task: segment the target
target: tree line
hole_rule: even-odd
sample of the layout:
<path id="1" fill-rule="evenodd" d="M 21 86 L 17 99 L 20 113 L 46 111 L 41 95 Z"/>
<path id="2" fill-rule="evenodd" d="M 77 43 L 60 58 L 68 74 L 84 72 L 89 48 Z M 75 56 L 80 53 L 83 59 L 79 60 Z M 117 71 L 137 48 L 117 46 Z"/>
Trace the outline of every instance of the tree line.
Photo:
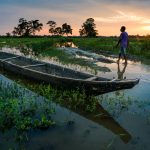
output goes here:
<path id="1" fill-rule="evenodd" d="M 13 36 L 21 36 L 28 37 L 34 35 L 36 34 L 34 33 L 41 31 L 43 27 L 43 24 L 38 21 L 40 20 L 32 20 L 28 21 L 25 19 L 20 17 L 18 25 L 15 27 L 14 28 L 12 32 Z M 68 36 L 69 34 L 73 35 L 72 34 L 73 29 L 72 29 L 71 25 L 70 25 L 66 23 L 62 24 L 63 25 L 59 27 L 55 21 L 54 21 L 51 20 L 46 23 L 49 27 L 49 31 L 50 35 L 55 36 L 60 36 L 64 35 Z M 98 35 L 98 31 L 96 30 L 96 26 L 95 22 L 93 18 L 88 18 L 82 25 L 80 30 L 79 28 L 79 32 L 80 36 L 92 37 L 96 37 Z M 10 33 L 6 33 L 7 37 L 8 36 L 12 35 Z"/>

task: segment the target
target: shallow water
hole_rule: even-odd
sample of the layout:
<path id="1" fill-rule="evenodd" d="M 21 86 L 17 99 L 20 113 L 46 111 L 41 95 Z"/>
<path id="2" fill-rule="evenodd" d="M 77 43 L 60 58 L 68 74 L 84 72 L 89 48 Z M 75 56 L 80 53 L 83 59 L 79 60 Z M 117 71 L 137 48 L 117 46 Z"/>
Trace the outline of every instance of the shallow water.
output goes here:
<path id="1" fill-rule="evenodd" d="M 66 64 L 65 60 L 62 61 L 61 59 L 61 62 L 57 56 L 53 57 L 55 56 L 44 56 L 44 57 L 39 54 L 40 55 L 35 54 L 35 52 L 32 52 L 30 48 L 29 51 L 30 52 L 25 52 L 29 50 L 28 49 L 25 51 L 20 50 L 17 48 L 2 47 L 0 50 L 0 51 L 5 52 L 11 53 L 23 56 L 25 56 L 29 58 L 31 58 L 45 62 L 47 62 L 57 64 L 62 66 L 65 67 L 71 68 L 75 70 L 89 73 L 96 74 L 96 70 L 98 70 L 106 72 L 110 72 L 111 70 L 108 68 L 104 66 L 105 67 L 98 66 L 95 62 L 95 60 L 91 59 L 91 61 L 88 57 L 84 56 L 86 57 L 83 56 L 82 58 L 81 57 L 81 56 L 76 55 L 75 53 L 71 53 L 72 59 L 77 58 L 79 58 L 83 59 L 83 61 L 84 59 L 86 63 L 85 65 L 75 64 L 76 63 L 72 64 L 73 63 L 68 64 L 68 63 Z M 60 52 L 65 50 L 63 49 L 65 48 L 63 48 L 59 49 Z M 76 49 L 78 48 L 72 47 Z M 68 51 L 65 52 L 68 53 Z"/>
<path id="2" fill-rule="evenodd" d="M 131 135 L 107 113 L 104 109 L 100 107 L 100 110 L 102 114 L 103 112 L 103 116 L 97 116 L 81 115 L 78 113 L 73 112 L 67 109 L 53 103 L 52 105 L 55 109 L 55 114 L 52 115 L 52 119 L 56 121 L 56 126 L 44 131 L 40 130 L 32 130 L 28 132 L 27 132 L 23 134 L 16 133 L 12 128 L 10 131 L 0 132 L 0 143 L 1 149 L 5 150 L 6 149 L 69 149 L 89 149 L 89 150 L 93 147 L 95 148 L 93 149 L 105 148 L 110 141 L 110 139 L 115 138 L 124 143 L 126 143 L 131 139 Z M 24 93 L 26 96 L 31 95 L 35 97 L 39 101 L 40 101 L 45 98 L 38 96 L 34 93 L 28 90 L 24 90 Z M 12 81 L 2 75 L 0 75 L 0 80 L 1 80 L 6 83 L 12 83 Z M 19 137 L 21 137 L 20 136 L 24 137 L 21 141 L 14 138 Z M 102 134 L 105 138 L 101 139 Z M 119 134 L 125 134 L 121 136 Z M 20 90 L 22 90 L 21 88 L 20 86 Z"/>
<path id="3" fill-rule="evenodd" d="M 150 136 L 150 71 L 150 65 L 146 65 L 147 60 L 135 61 L 129 60 L 127 66 L 123 65 L 123 61 L 121 61 L 119 66 L 115 63 L 106 63 L 98 61 L 93 62 L 100 66 L 105 66 L 111 69 L 111 72 L 96 71 L 95 74 L 103 77 L 114 78 L 126 78 L 128 79 L 137 78 L 141 79 L 138 85 L 131 89 L 118 91 L 102 95 L 99 96 L 99 102 L 106 111 L 103 115 L 103 109 L 101 114 L 97 114 L 98 120 L 93 118 L 97 116 L 92 116 L 92 118 L 88 115 L 79 115 L 79 112 L 75 113 L 67 109 L 56 106 L 57 108 L 56 114 L 53 116 L 58 124 L 55 128 L 51 128 L 45 131 L 33 131 L 29 133 L 29 140 L 24 144 L 27 149 L 57 149 L 55 150 L 63 149 L 67 150 L 74 149 L 98 150 L 103 149 L 119 150 L 121 149 L 126 150 L 130 150 L 134 149 L 139 150 L 149 150 L 150 148 L 149 142 Z M 7 145 L 11 143 L 11 139 L 7 140 L 0 134 L 1 141 L 0 142 L 0 146 L 5 149 Z M 111 60 L 116 61 L 118 58 L 111 58 Z M 83 57 L 82 55 L 77 57 Z M 86 56 L 82 59 L 86 59 Z"/>

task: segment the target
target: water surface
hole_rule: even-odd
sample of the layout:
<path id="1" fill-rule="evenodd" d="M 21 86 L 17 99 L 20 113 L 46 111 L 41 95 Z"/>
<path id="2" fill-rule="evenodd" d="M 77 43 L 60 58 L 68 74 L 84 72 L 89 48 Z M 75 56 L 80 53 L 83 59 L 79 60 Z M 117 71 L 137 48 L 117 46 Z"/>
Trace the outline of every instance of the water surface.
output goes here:
<path id="1" fill-rule="evenodd" d="M 89 72 L 104 77 L 111 78 L 109 79 L 118 78 L 122 79 L 125 78 L 130 79 L 139 78 L 140 80 L 139 84 L 134 87 L 135 88 L 113 92 L 98 96 L 100 105 L 99 106 L 100 111 L 97 115 L 93 116 L 86 114 L 80 114 L 80 112 L 73 112 L 65 108 L 59 107 L 61 106 L 56 106 L 56 114 L 53 116 L 57 123 L 58 122 L 56 127 L 45 131 L 33 131 L 29 133 L 29 140 L 24 144 L 27 149 L 57 149 L 55 150 L 63 149 L 68 150 L 73 149 L 92 150 L 90 149 L 97 150 L 103 149 L 118 150 L 122 149 L 125 150 L 130 150 L 134 149 L 139 150 L 146 150 L 150 149 L 149 141 L 150 137 L 150 71 L 150 66 L 147 60 L 129 60 L 127 66 L 124 65 L 122 60 L 119 65 L 116 63 L 109 63 L 103 62 L 96 60 L 97 54 L 93 57 L 93 52 L 90 57 L 86 52 L 79 55 L 74 56 L 91 61 L 98 66 L 105 67 L 109 68 L 112 71 L 108 72 L 98 70 L 92 71 L 89 69 L 81 69 L 81 71 Z M 2 132 L 0 135 L 1 140 L 0 145 L 3 149 L 7 149 L 7 145 L 12 145 L 12 139 L 3 138 Z M 104 58 L 110 59 L 116 62 L 117 58 L 112 57 L 108 57 L 103 55 Z M 66 50 L 71 52 L 74 48 L 78 51 L 77 47 L 72 48 L 66 48 Z M 75 63 L 74 65 L 68 64 L 67 66 L 74 69 Z M 46 57 L 47 61 L 49 62 L 50 57 Z M 4 48 L 3 51 L 9 50 L 5 48 Z M 12 49 L 9 51 L 12 52 Z"/>

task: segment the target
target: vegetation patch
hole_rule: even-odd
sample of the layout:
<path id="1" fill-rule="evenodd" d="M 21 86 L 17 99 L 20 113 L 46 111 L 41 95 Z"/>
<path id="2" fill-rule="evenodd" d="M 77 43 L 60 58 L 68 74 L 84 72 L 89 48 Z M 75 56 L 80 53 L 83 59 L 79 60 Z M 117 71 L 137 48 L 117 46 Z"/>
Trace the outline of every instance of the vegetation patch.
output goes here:
<path id="1" fill-rule="evenodd" d="M 38 97 L 30 95 L 29 95 L 27 90 L 24 90 L 16 85 L 17 84 L 10 84 L 0 81 L 0 130 L 3 131 L 10 129 L 14 129 L 18 131 L 26 131 L 30 129 L 37 128 L 47 128 L 55 124 L 55 123 L 51 118 L 52 113 L 54 112 L 54 108 L 51 107 L 51 101 L 46 99 L 42 100 L 38 100 Z"/>
<path id="2" fill-rule="evenodd" d="M 41 84 L 33 84 L 35 85 L 26 84 L 25 86 L 30 89 L 37 92 L 39 94 L 45 97 L 46 98 L 51 100 L 56 103 L 60 104 L 60 105 L 65 107 L 74 111 L 80 111 L 82 110 L 84 112 L 94 113 L 96 111 L 97 107 L 96 107 L 98 103 L 98 99 L 96 97 L 92 96 L 87 96 L 84 91 L 74 90 L 57 90 L 53 88 L 49 85 Z"/>
<path id="3" fill-rule="evenodd" d="M 115 46 L 118 40 L 118 37 L 99 37 L 95 38 L 75 37 L 36 37 L 24 38 L 20 37 L 16 38 L 10 37 L 1 37 L 0 40 L 0 47 L 8 46 L 11 47 L 16 47 L 21 48 L 26 46 L 32 48 L 33 50 L 38 52 L 41 53 L 41 51 L 45 51 L 45 49 L 52 47 L 57 48 L 55 47 L 57 43 L 72 42 L 78 47 L 84 50 L 95 52 L 99 54 L 104 53 L 118 54 L 119 48 L 118 50 Z M 150 37 L 148 36 L 138 37 L 140 36 L 130 36 L 129 39 L 129 48 L 127 49 L 127 53 L 130 55 L 134 55 L 146 58 L 150 58 Z"/>

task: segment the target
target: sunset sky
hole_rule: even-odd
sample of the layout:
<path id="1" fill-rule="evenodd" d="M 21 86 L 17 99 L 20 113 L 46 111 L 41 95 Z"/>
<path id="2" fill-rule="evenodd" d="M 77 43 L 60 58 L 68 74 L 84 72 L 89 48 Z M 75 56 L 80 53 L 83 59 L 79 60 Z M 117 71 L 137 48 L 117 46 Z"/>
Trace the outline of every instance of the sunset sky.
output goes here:
<path id="1" fill-rule="evenodd" d="M 28 20 L 39 19 L 44 25 L 43 30 L 39 33 L 36 34 L 48 34 L 48 25 L 46 25 L 47 21 L 52 20 L 57 22 L 57 26 L 61 26 L 63 23 L 67 23 L 71 25 L 73 29 L 73 35 L 79 35 L 79 30 L 81 26 L 86 19 L 91 17 L 95 19 L 96 27 L 100 35 L 104 36 L 119 35 L 120 33 L 120 26 L 124 25 L 127 27 L 127 31 L 130 35 L 134 35 L 138 34 L 141 35 L 145 35 L 150 34 L 150 0 L 0 0 L 0 35 L 5 35 L 6 32 L 11 32 L 15 26 L 17 26 L 19 18 L 24 18 Z"/>

